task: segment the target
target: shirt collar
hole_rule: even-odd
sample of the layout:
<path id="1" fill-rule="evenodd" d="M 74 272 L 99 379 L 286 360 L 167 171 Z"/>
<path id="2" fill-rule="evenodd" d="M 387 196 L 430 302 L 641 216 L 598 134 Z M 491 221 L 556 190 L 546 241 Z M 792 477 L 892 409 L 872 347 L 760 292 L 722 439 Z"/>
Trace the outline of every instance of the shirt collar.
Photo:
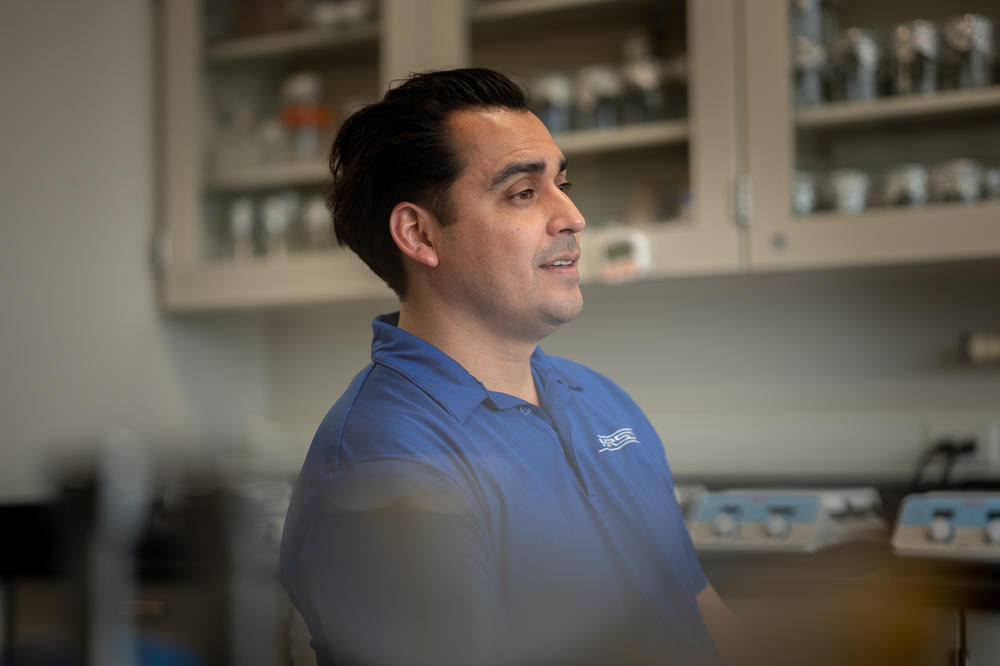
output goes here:
<path id="1" fill-rule="evenodd" d="M 492 400 L 487 389 L 460 364 L 436 347 L 398 327 L 399 312 L 377 316 L 373 321 L 372 361 L 400 373 L 419 387 L 448 411 L 458 422 L 464 422 L 476 407 L 486 400 Z M 577 390 L 583 390 L 579 384 L 571 381 L 555 368 L 551 359 L 537 346 L 531 357 L 532 368 L 543 390 L 550 380 Z"/>
<path id="2" fill-rule="evenodd" d="M 372 361 L 397 371 L 415 384 L 441 405 L 458 421 L 463 422 L 474 409 L 489 396 L 484 386 L 464 369 L 459 363 L 431 344 L 398 327 L 399 312 L 377 316 L 373 321 Z"/>

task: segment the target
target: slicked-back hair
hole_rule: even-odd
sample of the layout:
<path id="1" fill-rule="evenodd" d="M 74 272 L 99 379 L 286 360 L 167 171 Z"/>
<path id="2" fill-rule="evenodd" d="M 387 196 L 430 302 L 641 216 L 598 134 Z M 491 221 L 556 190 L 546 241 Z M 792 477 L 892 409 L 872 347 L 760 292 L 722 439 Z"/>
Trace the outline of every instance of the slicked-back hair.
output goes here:
<path id="1" fill-rule="evenodd" d="M 445 226 L 455 221 L 448 190 L 464 166 L 448 127 L 450 115 L 461 110 L 502 108 L 528 111 L 528 100 L 524 89 L 505 75 L 489 69 L 467 68 L 414 74 L 397 87 L 390 88 L 381 101 L 361 108 L 346 119 L 334 140 L 329 162 L 333 180 L 326 202 L 332 214 L 336 239 L 341 246 L 347 245 L 403 299 L 408 286 L 401 254 L 390 235 L 389 215 L 398 202 L 408 201 L 427 208 Z"/>

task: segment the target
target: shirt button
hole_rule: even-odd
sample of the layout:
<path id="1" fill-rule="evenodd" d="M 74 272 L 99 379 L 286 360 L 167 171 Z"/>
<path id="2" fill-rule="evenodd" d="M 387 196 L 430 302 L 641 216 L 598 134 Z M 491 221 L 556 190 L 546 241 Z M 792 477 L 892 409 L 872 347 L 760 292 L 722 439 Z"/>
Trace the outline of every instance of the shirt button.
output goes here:
<path id="1" fill-rule="evenodd" d="M 529 415 L 531 412 L 531 408 L 525 405 L 523 405 L 518 408 L 520 412 L 524 415 Z"/>

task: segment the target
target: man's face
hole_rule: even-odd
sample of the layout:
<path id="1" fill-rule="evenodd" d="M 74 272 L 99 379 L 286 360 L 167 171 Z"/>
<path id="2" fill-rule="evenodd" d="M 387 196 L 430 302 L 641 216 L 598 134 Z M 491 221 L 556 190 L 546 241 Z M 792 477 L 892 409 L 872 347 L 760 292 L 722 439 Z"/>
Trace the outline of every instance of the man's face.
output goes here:
<path id="1" fill-rule="evenodd" d="M 456 111 L 449 122 L 464 168 L 449 192 L 455 222 L 443 228 L 437 248 L 441 282 L 449 307 L 458 307 L 502 336 L 536 342 L 579 314 L 583 301 L 578 282 L 579 234 L 586 222 L 567 194 L 566 160 L 542 123 L 531 112 L 510 110 Z"/>

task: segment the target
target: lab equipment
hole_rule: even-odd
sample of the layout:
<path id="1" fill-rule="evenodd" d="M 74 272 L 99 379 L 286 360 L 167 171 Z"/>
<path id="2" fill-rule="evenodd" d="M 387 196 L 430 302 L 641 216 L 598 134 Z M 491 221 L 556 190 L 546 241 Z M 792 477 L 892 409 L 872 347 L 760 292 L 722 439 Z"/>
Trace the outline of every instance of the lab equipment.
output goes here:
<path id="1" fill-rule="evenodd" d="M 835 489 L 736 489 L 707 493 L 700 498 L 689 521 L 689 528 L 695 547 L 700 551 L 774 551 L 811 552 L 834 545 L 857 541 L 880 540 L 887 538 L 887 525 L 880 515 L 881 499 L 876 489 L 869 487 Z"/>

